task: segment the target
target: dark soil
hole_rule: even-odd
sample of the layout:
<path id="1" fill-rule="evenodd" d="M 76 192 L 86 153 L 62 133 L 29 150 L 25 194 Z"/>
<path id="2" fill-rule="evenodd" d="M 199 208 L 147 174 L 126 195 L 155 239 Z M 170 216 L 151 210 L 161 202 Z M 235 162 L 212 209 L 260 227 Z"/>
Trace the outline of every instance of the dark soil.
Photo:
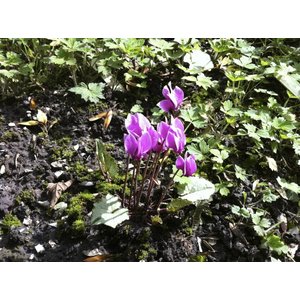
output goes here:
<path id="1" fill-rule="evenodd" d="M 5 165 L 5 172 L 0 177 L 0 220 L 4 218 L 5 214 L 10 213 L 18 218 L 22 225 L 9 228 L 2 227 L 0 235 L 0 261 L 82 261 L 86 259 L 90 251 L 95 250 L 94 254 L 102 253 L 101 259 L 108 261 L 200 261 L 204 258 L 208 261 L 270 261 L 269 250 L 260 248 L 260 239 L 248 227 L 230 222 L 226 217 L 230 211 L 230 205 L 238 203 L 242 191 L 238 191 L 225 201 L 215 197 L 209 207 L 203 210 L 201 225 L 193 226 L 192 214 L 195 207 L 189 207 L 175 214 L 166 215 L 164 223 L 151 226 L 130 221 L 114 229 L 104 226 L 90 226 L 90 213 L 93 206 L 93 202 L 85 203 L 83 217 L 85 227 L 77 232 L 72 226 L 73 220 L 63 212 L 49 208 L 50 195 L 46 191 L 47 184 L 65 181 L 72 179 L 74 184 L 65 192 L 64 200 L 67 204 L 73 196 L 81 192 L 97 193 L 97 184 L 102 180 L 95 155 L 95 138 L 99 138 L 105 143 L 112 144 L 110 150 L 112 154 L 121 164 L 119 169 L 123 170 L 125 161 L 123 146 L 124 120 L 129 108 L 116 106 L 111 124 L 106 131 L 103 126 L 103 120 L 89 122 L 88 118 L 120 102 L 115 96 L 108 95 L 107 107 L 87 104 L 58 92 L 45 95 L 36 95 L 38 107 L 47 113 L 49 121 L 56 119 L 59 121 L 49 130 L 49 137 L 43 135 L 40 126 L 29 127 L 19 126 L 18 122 L 31 119 L 26 115 L 31 112 L 33 116 L 36 111 L 30 111 L 27 99 L 20 100 L 14 99 L 0 103 L 0 166 Z M 81 175 L 76 170 L 76 162 L 91 170 Z M 300 239 L 299 235 L 284 236 L 291 243 L 299 244 Z M 278 215 L 282 205 L 286 207 L 287 203 L 279 202 L 274 209 L 274 220 Z M 39 253 L 35 247 L 42 244 L 44 250 Z M 54 173 L 58 171 L 64 172 L 58 178 Z M 92 186 L 83 186 L 86 181 L 92 182 Z M 299 250 L 295 256 L 295 260 L 300 260 Z M 59 161 L 60 165 L 55 167 L 51 163 Z M 24 191 L 29 193 L 30 197 L 24 197 Z M 8 126 L 12 122 L 16 126 Z M 198 248 L 201 241 L 202 249 Z"/>

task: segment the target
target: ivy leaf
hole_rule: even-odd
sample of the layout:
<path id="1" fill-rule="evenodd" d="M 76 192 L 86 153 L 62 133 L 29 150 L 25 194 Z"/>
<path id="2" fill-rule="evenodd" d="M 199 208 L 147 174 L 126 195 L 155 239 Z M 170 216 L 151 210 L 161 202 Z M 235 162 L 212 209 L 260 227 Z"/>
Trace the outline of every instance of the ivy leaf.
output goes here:
<path id="1" fill-rule="evenodd" d="M 214 184 L 207 180 L 203 178 L 197 177 L 188 177 L 185 179 L 185 183 L 181 184 L 178 185 L 178 195 L 179 193 L 181 199 L 187 200 L 191 202 L 191 203 L 195 203 L 202 200 L 208 200 L 215 192 L 215 188 Z"/>
<path id="2" fill-rule="evenodd" d="M 280 197 L 278 196 L 273 194 L 270 190 L 266 190 L 263 194 L 263 199 L 262 197 L 263 202 L 267 202 L 269 203 L 274 202 Z"/>
<path id="3" fill-rule="evenodd" d="M 295 193 L 300 194 L 300 186 L 297 184 L 293 182 L 292 183 L 288 183 L 286 180 L 282 179 L 279 177 L 276 178 L 276 179 L 280 186 L 291 191 Z"/>
<path id="4" fill-rule="evenodd" d="M 235 174 L 237 178 L 243 181 L 244 181 L 248 178 L 247 177 L 246 175 L 247 175 L 245 170 L 237 165 L 235 165 Z"/>
<path id="5" fill-rule="evenodd" d="M 137 104 L 133 105 L 133 106 L 130 111 L 132 113 L 143 113 L 144 109 L 143 108 L 140 104 Z"/>
<path id="6" fill-rule="evenodd" d="M 287 253 L 289 249 L 287 245 L 285 245 L 283 241 L 280 238 L 280 237 L 273 234 L 272 234 L 268 236 L 267 236 L 266 240 L 266 244 L 271 250 L 277 252 L 279 256 L 280 255 L 283 253 L 285 254 Z"/>
<path id="7" fill-rule="evenodd" d="M 275 77 L 291 92 L 295 97 L 300 98 L 300 83 L 295 79 L 294 74 L 288 74 L 286 71 L 285 73 L 283 72 L 277 71 L 279 72 L 275 72 Z"/>
<path id="8" fill-rule="evenodd" d="M 196 84 L 200 87 L 204 88 L 206 90 L 211 87 L 214 87 L 216 85 L 217 81 L 213 80 L 211 80 L 211 77 L 206 76 L 202 73 L 198 76 L 197 77 Z"/>
<path id="9" fill-rule="evenodd" d="M 202 128 L 206 126 L 207 122 L 201 115 L 201 112 L 199 108 L 189 108 L 191 109 L 182 110 L 180 115 L 183 120 L 187 122 L 192 123 L 194 127 L 198 129 Z"/>
<path id="10" fill-rule="evenodd" d="M 262 218 L 260 221 L 259 225 L 264 228 L 269 228 L 271 224 L 270 222 L 271 221 L 265 218 Z"/>
<path id="11" fill-rule="evenodd" d="M 103 99 L 105 98 L 103 94 L 103 92 L 105 85 L 104 83 L 90 83 L 87 85 L 84 83 L 82 82 L 77 86 L 69 89 L 69 91 L 73 92 L 76 94 L 80 95 L 85 101 L 89 101 L 95 103 L 99 102 L 99 99 Z"/>
<path id="12" fill-rule="evenodd" d="M 272 126 L 276 129 L 281 130 L 288 131 L 292 130 L 296 128 L 294 124 L 290 121 L 286 120 L 282 117 L 276 117 L 273 119 Z"/>
<path id="13" fill-rule="evenodd" d="M 258 141 L 262 141 L 261 140 L 259 136 L 256 132 L 256 128 L 257 130 L 256 126 L 246 123 L 248 124 L 243 124 L 243 125 L 247 130 L 248 135 Z"/>
<path id="14" fill-rule="evenodd" d="M 73 55 L 73 53 L 71 53 L 64 49 L 61 48 L 55 51 L 55 55 L 50 57 L 50 62 L 59 65 L 64 65 L 62 64 L 68 65 L 72 65 L 70 66 L 76 65 L 76 60 Z"/>
<path id="15" fill-rule="evenodd" d="M 150 40 L 149 38 L 149 43 L 153 46 L 160 49 L 161 50 L 165 51 L 166 50 L 172 50 L 174 46 L 175 43 L 171 42 L 168 42 L 162 39 L 155 39 L 151 38 Z"/>
<path id="16" fill-rule="evenodd" d="M 222 164 L 224 160 L 228 158 L 229 156 L 229 155 L 228 151 L 224 150 L 221 150 L 221 151 L 217 149 L 211 149 L 210 152 L 211 153 L 216 157 L 211 158 L 213 159 L 211 160 L 218 162 L 216 163 Z"/>
<path id="17" fill-rule="evenodd" d="M 265 235 L 265 231 L 262 227 L 258 225 L 254 225 L 253 227 L 256 232 L 258 236 L 264 236 Z"/>
<path id="18" fill-rule="evenodd" d="M 278 169 L 277 164 L 275 160 L 273 158 L 266 156 L 266 157 L 269 167 L 272 171 L 276 171 L 277 173 Z"/>
<path id="19" fill-rule="evenodd" d="M 209 70 L 213 68 L 214 66 L 212 61 L 210 55 L 200 50 L 195 50 L 190 53 L 187 53 L 184 57 L 183 61 L 189 64 L 189 70 L 194 71 L 192 72 L 200 73 L 206 70 Z"/>
<path id="20" fill-rule="evenodd" d="M 0 70 L 0 76 L 2 75 L 8 78 L 12 78 L 16 76 L 16 75 L 20 73 L 16 70 L 8 70 L 2 69 L 4 70 Z"/>
<path id="21" fill-rule="evenodd" d="M 293 148 L 296 154 L 299 155 L 300 155 L 300 139 L 295 139 L 293 142 Z"/>
<path id="22" fill-rule="evenodd" d="M 92 225 L 97 225 L 104 224 L 113 228 L 117 228 L 115 227 L 120 224 L 124 221 L 129 219 L 128 209 L 124 208 L 121 208 L 121 202 L 119 201 L 117 196 L 114 196 L 110 194 L 107 194 L 106 196 L 101 199 L 101 201 L 94 204 L 94 208 L 92 212 L 91 221 Z"/>
<path id="23" fill-rule="evenodd" d="M 240 66 L 251 70 L 257 68 L 256 65 L 255 66 L 252 62 L 252 59 L 250 57 L 246 56 L 242 56 L 238 59 L 233 59 L 233 62 L 238 65 Z"/>

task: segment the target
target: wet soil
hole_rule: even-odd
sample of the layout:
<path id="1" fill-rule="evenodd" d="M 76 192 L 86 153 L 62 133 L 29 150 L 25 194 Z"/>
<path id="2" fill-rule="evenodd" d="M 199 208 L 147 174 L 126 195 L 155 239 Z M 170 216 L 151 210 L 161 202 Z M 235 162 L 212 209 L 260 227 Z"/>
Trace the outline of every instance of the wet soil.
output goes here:
<path id="1" fill-rule="evenodd" d="M 192 261 L 270 261 L 270 251 L 260 248 L 260 239 L 248 227 L 230 222 L 226 217 L 230 211 L 230 205 L 235 204 L 241 196 L 242 191 L 236 190 L 226 201 L 220 200 L 216 194 L 208 209 L 203 210 L 200 225 L 193 226 L 193 217 L 194 207 L 188 207 L 177 213 L 165 216 L 163 224 L 150 225 L 129 221 L 114 229 L 103 225 L 90 226 L 90 213 L 94 203 L 87 203 L 84 208 L 83 218 L 85 227 L 77 232 L 72 226 L 72 221 L 63 210 L 49 209 L 50 196 L 47 192 L 47 183 L 74 181 L 63 199 L 67 204 L 71 197 L 83 192 L 90 193 L 97 193 L 97 184 L 101 179 L 95 154 L 95 139 L 99 138 L 105 143 L 111 145 L 110 152 L 119 163 L 120 169 L 124 171 L 125 158 L 123 147 L 124 120 L 129 110 L 116 96 L 108 95 L 106 105 L 91 105 L 62 92 L 35 95 L 38 107 L 46 112 L 49 121 L 57 120 L 46 136 L 39 126 L 26 127 L 17 124 L 18 122 L 31 119 L 30 115 L 35 115 L 36 111 L 30 109 L 27 97 L 23 99 L 12 99 L 0 102 L 0 166 L 2 170 L 0 177 L 0 221 L 9 213 L 20 219 L 20 224 L 11 228 L 1 227 L 0 240 L 0 261 L 83 261 L 89 256 L 99 255 L 97 260 L 112 261 L 164 261 L 169 262 Z M 89 122 L 88 118 L 120 102 L 114 109 L 114 114 L 109 128 L 105 131 L 102 120 Z M 289 205 L 282 200 L 274 209 L 274 220 L 283 208 Z M 285 237 L 291 243 L 299 244 L 300 239 L 299 234 Z M 87 167 L 86 175 L 79 174 L 75 164 Z M 300 255 L 298 250 L 294 259 L 299 261 Z"/>

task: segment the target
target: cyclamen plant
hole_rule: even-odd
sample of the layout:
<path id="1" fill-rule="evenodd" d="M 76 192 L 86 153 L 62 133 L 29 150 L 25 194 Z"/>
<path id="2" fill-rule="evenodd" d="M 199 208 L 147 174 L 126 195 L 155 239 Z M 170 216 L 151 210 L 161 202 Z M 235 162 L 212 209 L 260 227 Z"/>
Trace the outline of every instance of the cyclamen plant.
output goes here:
<path id="1" fill-rule="evenodd" d="M 181 155 L 184 151 L 186 143 L 186 137 L 183 123 L 179 118 L 173 116 L 180 108 L 184 99 L 184 93 L 182 89 L 176 86 L 173 90 L 170 82 L 168 85 L 163 88 L 162 93 L 165 98 L 157 104 L 166 114 L 165 120 L 160 122 L 155 128 L 145 116 L 141 113 L 129 114 L 125 121 L 125 125 L 127 132 L 124 136 L 124 144 L 125 150 L 128 155 L 125 180 L 122 199 L 122 206 L 127 208 L 132 212 L 141 207 L 147 212 L 157 212 L 161 205 L 169 189 L 173 183 L 174 178 L 181 169 L 183 176 L 191 176 L 196 172 L 197 168 L 195 156 L 185 152 L 183 158 Z M 167 158 L 172 151 L 177 156 L 176 165 L 177 170 L 165 188 L 160 197 L 154 199 L 153 194 L 154 187 L 159 184 L 158 177 L 163 166 Z M 131 160 L 134 166 L 130 184 L 130 196 L 127 198 L 125 193 L 128 182 L 129 165 Z M 144 196 L 141 202 L 142 196 Z"/>

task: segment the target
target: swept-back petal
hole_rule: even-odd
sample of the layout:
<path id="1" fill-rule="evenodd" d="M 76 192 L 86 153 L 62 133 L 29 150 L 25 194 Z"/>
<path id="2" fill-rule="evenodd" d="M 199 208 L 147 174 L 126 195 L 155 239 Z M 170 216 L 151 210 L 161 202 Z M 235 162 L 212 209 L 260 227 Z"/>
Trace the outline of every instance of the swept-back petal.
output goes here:
<path id="1" fill-rule="evenodd" d="M 182 89 L 176 86 L 173 91 L 174 94 L 177 101 L 178 106 L 180 106 L 182 104 L 184 97 L 184 93 Z"/>
<path id="2" fill-rule="evenodd" d="M 169 99 L 170 89 L 168 86 L 169 85 L 165 85 L 163 88 L 162 92 L 163 96 L 167 99 Z"/>

